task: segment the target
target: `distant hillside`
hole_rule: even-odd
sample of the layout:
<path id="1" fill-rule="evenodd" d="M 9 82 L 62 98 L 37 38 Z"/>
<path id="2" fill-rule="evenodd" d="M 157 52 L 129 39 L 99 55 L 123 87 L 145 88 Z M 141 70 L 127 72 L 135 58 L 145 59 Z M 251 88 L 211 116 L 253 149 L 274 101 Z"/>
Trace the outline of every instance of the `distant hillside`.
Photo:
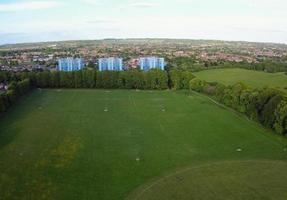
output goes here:
<path id="1" fill-rule="evenodd" d="M 276 48 L 280 47 L 281 48 L 287 48 L 287 44 L 264 43 L 245 42 L 237 41 L 231 41 L 209 40 L 203 40 L 181 39 L 155 39 L 136 38 L 132 39 L 114 39 L 92 40 L 83 40 L 61 41 L 55 41 L 47 42 L 31 43 L 11 44 L 1 45 L 0 50 L 9 50 L 24 49 L 39 48 L 56 47 L 54 46 L 66 48 L 77 47 L 82 47 L 102 45 L 117 44 L 132 44 L 136 45 L 145 44 L 180 45 L 208 45 L 213 45 L 226 46 L 224 45 L 235 47 L 245 47 L 252 46 L 264 48 L 265 47 L 272 48 L 272 47 Z"/>

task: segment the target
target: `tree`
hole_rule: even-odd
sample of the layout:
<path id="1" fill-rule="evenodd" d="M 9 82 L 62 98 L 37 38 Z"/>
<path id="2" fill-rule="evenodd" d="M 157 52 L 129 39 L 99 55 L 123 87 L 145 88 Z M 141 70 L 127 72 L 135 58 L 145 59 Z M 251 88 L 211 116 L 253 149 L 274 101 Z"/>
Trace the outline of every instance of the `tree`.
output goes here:
<path id="1" fill-rule="evenodd" d="M 146 85 L 144 72 L 141 72 L 135 69 L 131 69 L 133 70 L 123 71 L 125 72 L 120 72 L 118 78 L 118 83 L 120 88 L 131 89 L 144 89 Z"/>
<path id="2" fill-rule="evenodd" d="M 180 71 L 178 70 L 173 70 L 169 72 L 171 88 L 176 89 L 174 90 L 182 89 L 180 88 L 181 86 L 180 75 Z"/>
<path id="3" fill-rule="evenodd" d="M 69 79 L 68 72 L 60 72 L 60 87 L 67 88 L 69 88 Z"/>
<path id="4" fill-rule="evenodd" d="M 83 72 L 81 71 L 76 71 L 74 75 L 74 79 L 75 83 L 74 82 L 75 88 L 83 88 L 83 77 L 82 76 Z"/>
<path id="5" fill-rule="evenodd" d="M 269 124 L 267 122 L 268 115 L 269 116 L 270 116 L 270 111 L 272 115 L 274 114 L 274 110 L 276 110 L 272 107 L 274 107 L 273 102 L 270 102 L 271 99 L 277 95 L 278 95 L 278 91 L 274 89 L 268 88 L 262 88 L 258 94 L 257 101 L 255 105 L 258 115 L 258 120 L 265 125 Z M 268 105 L 269 101 L 271 104 Z"/>
<path id="6" fill-rule="evenodd" d="M 267 127 L 272 128 L 273 128 L 275 121 L 276 118 L 274 114 L 278 106 L 281 102 L 283 100 L 283 96 L 280 95 L 282 94 L 278 94 L 274 96 L 273 96 L 264 107 L 264 108 L 261 115 L 261 123 Z"/>
<path id="7" fill-rule="evenodd" d="M 95 69 L 95 64 L 91 61 L 89 61 L 87 65 L 87 68 L 91 69 Z"/>
<path id="8" fill-rule="evenodd" d="M 224 93 L 225 88 L 226 90 L 226 86 L 220 83 L 217 83 L 216 85 L 215 96 L 218 101 L 221 102 L 223 101 Z"/>
<path id="9" fill-rule="evenodd" d="M 189 89 L 190 85 L 190 81 L 196 77 L 192 74 L 192 72 L 187 71 L 173 70 L 169 72 L 171 83 L 171 87 L 176 90 L 181 89 Z"/>
<path id="10" fill-rule="evenodd" d="M 168 83 L 167 73 L 164 71 L 158 69 L 154 69 L 147 72 L 145 72 L 145 89 L 161 89 L 159 90 L 167 89 L 168 87 L 167 83 Z"/>
<path id="11" fill-rule="evenodd" d="M 204 81 L 196 78 L 196 79 L 191 80 L 190 83 L 190 89 L 198 92 L 202 92 L 204 87 L 205 87 L 207 83 Z"/>
<path id="12" fill-rule="evenodd" d="M 230 106 L 239 111 L 242 111 L 242 106 L 244 106 L 240 103 L 242 103 L 240 98 L 242 93 L 247 89 L 247 86 L 242 83 L 239 82 L 239 83 L 234 84 L 231 89 L 230 92 L 230 97 L 231 99 Z"/>
<path id="13" fill-rule="evenodd" d="M 37 87 L 44 88 L 45 88 L 49 87 L 50 81 L 50 73 L 49 71 L 45 71 L 43 72 L 38 72 L 36 75 L 36 83 Z"/>
<path id="14" fill-rule="evenodd" d="M 56 71 L 54 71 L 50 73 L 50 79 L 49 86 L 52 88 L 56 88 L 60 87 L 60 72 Z"/>
<path id="15" fill-rule="evenodd" d="M 275 119 L 274 128 L 276 131 L 277 132 L 283 134 L 287 134 L 287 101 L 285 100 L 283 101 L 281 101 L 279 105 L 277 107 L 275 113 Z"/>
<path id="16" fill-rule="evenodd" d="M 5 94 L 0 94 L 0 113 L 2 113 L 6 111 L 6 98 L 5 100 L 6 96 Z"/>
<path id="17" fill-rule="evenodd" d="M 25 79 L 21 81 L 20 81 L 16 84 L 18 84 L 18 89 L 19 95 L 17 96 L 21 96 L 27 93 L 30 89 L 30 81 L 29 79 Z"/>
<path id="18" fill-rule="evenodd" d="M 102 72 L 97 72 L 97 83 L 96 81 L 97 88 L 114 89 L 119 88 L 119 72 L 115 71 L 100 71 Z"/>
<path id="19" fill-rule="evenodd" d="M 92 88 L 96 87 L 96 71 L 94 70 L 83 70 L 82 73 L 83 87 L 86 88 Z"/>
<path id="20" fill-rule="evenodd" d="M 128 76 L 126 77 L 128 77 L 127 81 L 129 88 L 134 89 L 144 89 L 145 83 L 144 79 L 144 75 L 143 72 L 141 72 L 135 69 L 136 70 L 132 70 L 128 71 Z"/>
<path id="21" fill-rule="evenodd" d="M 189 84 L 191 80 L 195 78 L 195 77 L 191 72 L 187 71 L 182 71 L 180 74 L 180 83 L 181 81 L 180 89 L 189 89 Z"/>
<path id="22" fill-rule="evenodd" d="M 17 97 L 14 90 L 8 90 L 6 93 L 9 104 L 8 105 L 10 106 L 14 104 L 16 102 L 17 98 Z"/>

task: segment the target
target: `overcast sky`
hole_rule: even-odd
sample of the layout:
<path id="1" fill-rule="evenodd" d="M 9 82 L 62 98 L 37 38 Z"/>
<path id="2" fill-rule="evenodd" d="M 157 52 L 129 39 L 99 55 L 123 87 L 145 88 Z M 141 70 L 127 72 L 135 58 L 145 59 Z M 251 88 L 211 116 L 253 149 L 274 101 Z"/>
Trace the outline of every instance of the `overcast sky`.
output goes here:
<path id="1" fill-rule="evenodd" d="M 232 40 L 266 42 L 287 43 L 287 0 L 171 0 L 0 0 L 0 44 L 26 42 L 51 41 L 63 40 L 84 39 L 123 38 L 179 38 Z"/>

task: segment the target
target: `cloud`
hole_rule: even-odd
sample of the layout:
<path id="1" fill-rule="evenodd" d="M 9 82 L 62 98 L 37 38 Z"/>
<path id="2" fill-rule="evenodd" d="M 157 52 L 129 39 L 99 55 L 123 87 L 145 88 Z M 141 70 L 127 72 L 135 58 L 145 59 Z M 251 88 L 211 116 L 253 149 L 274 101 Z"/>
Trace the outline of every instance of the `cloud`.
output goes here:
<path id="1" fill-rule="evenodd" d="M 136 2 L 134 3 L 130 3 L 129 6 L 131 7 L 144 8 L 148 8 L 159 7 L 159 4 L 155 3 L 140 2 Z"/>
<path id="2" fill-rule="evenodd" d="M 117 20 L 109 19 L 97 19 L 95 20 L 90 20 L 86 21 L 87 23 L 92 24 L 115 24 L 119 22 Z"/>
<path id="3" fill-rule="evenodd" d="M 268 0 L 243 0 L 237 1 L 223 0 L 219 0 L 221 8 L 217 10 L 212 8 L 219 2 L 207 4 L 210 0 L 172 0 L 110 0 L 106 1 L 100 0 L 87 0 L 71 1 L 68 5 L 68 0 L 37 0 L 37 2 L 66 2 L 67 8 L 63 7 L 63 11 L 56 16 L 50 17 L 50 15 L 33 15 L 32 19 L 22 18 L 22 14 L 11 13 L 16 17 L 0 18 L 0 32 L 26 33 L 26 36 L 13 34 L 0 35 L 0 43 L 7 41 L 28 41 L 28 35 L 31 40 L 48 40 L 100 38 L 116 37 L 120 38 L 133 37 L 159 37 L 182 38 L 215 39 L 260 41 L 283 42 L 287 43 L 287 33 L 286 14 L 283 14 L 282 10 L 287 8 L 285 0 L 274 0 L 281 9 L 275 9 Z M 82 14 L 73 16 L 71 8 L 78 8 L 77 12 Z M 19 0 L 16 2 L 36 2 L 36 0 Z M 4 5 L 14 5 L 17 3 L 7 4 L 0 3 L 0 12 Z M 248 8 L 248 3 L 252 3 L 258 6 L 252 8 Z M 160 12 L 148 12 L 160 8 Z M 146 16 L 142 18 L 142 12 L 147 12 Z M 190 4 L 188 6 L 178 2 L 184 2 Z M 97 6 L 101 6 L 95 13 Z M 47 13 L 52 10 L 44 10 Z M 118 8 L 123 8 L 123 11 Z"/>
<path id="4" fill-rule="evenodd" d="M 22 11 L 33 10 L 46 9 L 58 7 L 62 4 L 61 3 L 54 1 L 29 1 L 27 2 L 7 3 L 4 3 L 0 4 L 0 12 L 5 12 Z"/>
<path id="5" fill-rule="evenodd" d="M 159 7 L 160 5 L 159 3 L 155 2 L 148 1 L 150 2 L 144 1 L 133 0 L 129 1 L 129 2 L 125 4 L 120 6 L 119 9 L 124 9 L 137 8 L 141 9 L 148 8 L 152 8 Z"/>
<path id="6" fill-rule="evenodd" d="M 103 4 L 101 3 L 97 0 L 81 0 L 81 2 L 91 5 L 99 6 Z"/>

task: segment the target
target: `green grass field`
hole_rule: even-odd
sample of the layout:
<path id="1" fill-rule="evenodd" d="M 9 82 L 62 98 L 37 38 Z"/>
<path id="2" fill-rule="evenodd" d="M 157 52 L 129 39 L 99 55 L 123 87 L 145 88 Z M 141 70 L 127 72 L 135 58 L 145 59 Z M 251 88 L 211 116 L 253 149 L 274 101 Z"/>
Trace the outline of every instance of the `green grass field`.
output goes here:
<path id="1" fill-rule="evenodd" d="M 210 81 L 220 82 L 226 85 L 230 85 L 238 82 L 242 82 L 250 86 L 255 88 L 268 86 L 271 87 L 277 88 L 286 92 L 287 92 L 287 76 L 283 73 L 269 73 L 257 71 L 241 69 L 215 69 L 213 70 L 207 70 L 195 73 L 196 74 L 194 75 L 203 80 Z"/>
<path id="2" fill-rule="evenodd" d="M 155 199 L 159 200 L 180 199 L 269 199 L 280 200 L 287 199 L 287 139 L 274 134 L 236 113 L 215 104 L 207 98 L 198 94 L 189 94 L 185 92 L 160 91 L 96 90 L 36 90 L 11 110 L 0 121 L 0 199 L 25 199 L 29 200 L 54 199 L 78 200 L 83 199 L 112 200 L 127 199 Z"/>

